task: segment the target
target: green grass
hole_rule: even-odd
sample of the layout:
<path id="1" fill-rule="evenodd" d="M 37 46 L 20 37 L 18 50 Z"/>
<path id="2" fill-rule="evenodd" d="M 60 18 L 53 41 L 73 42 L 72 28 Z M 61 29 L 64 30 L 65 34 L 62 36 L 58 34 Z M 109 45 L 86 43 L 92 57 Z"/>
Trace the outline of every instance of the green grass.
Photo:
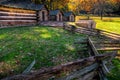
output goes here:
<path id="1" fill-rule="evenodd" d="M 96 24 L 96 28 L 98 29 L 107 31 L 115 33 L 120 34 L 120 17 L 103 17 L 103 20 L 100 20 L 100 17 L 91 17 L 89 18 L 95 20 Z M 87 17 L 83 16 L 77 16 L 76 19 L 76 21 L 80 19 L 84 19 Z"/>
<path id="2" fill-rule="evenodd" d="M 71 61 L 75 60 L 80 56 L 77 54 L 77 50 L 74 44 L 74 42 L 78 41 L 81 37 L 85 37 L 84 35 L 78 34 L 72 34 L 62 29 L 55 28 L 49 27 L 39 27 L 35 26 L 37 27 L 28 27 L 10 28 L 0 29 L 0 78 L 16 74 L 22 73 L 26 68 L 34 59 L 34 58 L 36 59 L 36 63 L 33 69 L 39 69 L 43 67 L 48 67 L 57 65 L 65 63 Z M 112 18 L 104 17 L 103 20 L 100 20 L 100 17 L 90 17 L 95 20 L 97 24 L 97 28 L 99 29 L 108 31 L 120 34 L 120 18 Z M 111 80 L 118 80 L 120 75 L 118 74 L 120 70 L 120 61 L 118 60 L 113 60 L 115 67 L 112 71 L 108 78 Z M 82 17 L 77 17 L 77 19 L 80 18 Z"/>
<path id="3" fill-rule="evenodd" d="M 114 66 L 115 65 L 113 69 L 112 69 L 110 74 L 108 74 L 108 79 L 111 80 L 120 80 L 120 59 L 114 59 L 113 62 Z"/>
<path id="4" fill-rule="evenodd" d="M 120 34 L 120 18 L 110 18 L 106 17 L 104 18 L 102 19 L 104 20 L 95 19 L 95 20 L 97 24 L 96 26 L 98 26 L 95 28 L 99 29 L 111 32 L 115 33 Z"/>
<path id="5" fill-rule="evenodd" d="M 49 27 L 39 27 L 35 26 L 37 27 L 28 27 L 10 28 L 0 29 L 0 78 L 7 76 L 13 75 L 14 74 L 18 74 L 24 71 L 27 66 L 34 60 L 34 58 L 36 59 L 36 63 L 33 69 L 39 69 L 43 67 L 56 66 L 54 65 L 62 64 L 67 62 L 72 61 L 78 58 L 79 57 L 77 53 L 77 51 L 74 45 L 74 43 L 75 41 L 80 39 L 83 35 L 84 38 L 84 35 L 77 34 L 73 34 L 62 29 Z"/>

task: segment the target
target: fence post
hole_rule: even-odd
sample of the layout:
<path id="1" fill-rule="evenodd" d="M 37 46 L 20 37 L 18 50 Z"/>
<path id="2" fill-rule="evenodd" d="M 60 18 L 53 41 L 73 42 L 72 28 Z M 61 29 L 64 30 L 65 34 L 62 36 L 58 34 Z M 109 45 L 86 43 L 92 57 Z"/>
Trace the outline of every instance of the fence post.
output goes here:
<path id="1" fill-rule="evenodd" d="M 101 35 L 101 31 L 97 29 L 97 34 L 99 38 Z"/>
<path id="2" fill-rule="evenodd" d="M 75 32 L 76 27 L 73 25 L 69 25 L 71 26 L 71 31 L 73 35 Z"/>
<path id="3" fill-rule="evenodd" d="M 66 25 L 66 23 L 63 23 L 63 29 L 65 29 Z"/>

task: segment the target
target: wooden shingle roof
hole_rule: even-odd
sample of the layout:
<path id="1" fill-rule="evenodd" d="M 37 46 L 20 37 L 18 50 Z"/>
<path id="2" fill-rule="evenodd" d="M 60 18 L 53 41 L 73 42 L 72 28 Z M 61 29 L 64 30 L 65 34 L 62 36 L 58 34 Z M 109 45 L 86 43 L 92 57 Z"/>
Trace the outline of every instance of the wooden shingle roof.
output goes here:
<path id="1" fill-rule="evenodd" d="M 73 14 L 73 15 L 75 14 L 71 11 L 67 12 L 66 13 L 65 11 L 64 16 L 68 17 Z"/>
<path id="2" fill-rule="evenodd" d="M 46 6 L 40 4 L 36 4 L 34 3 L 30 0 L 6 0 L 1 2 L 0 1 L 0 5 L 3 6 L 17 8 L 27 9 L 34 10 L 40 10 Z"/>
<path id="3" fill-rule="evenodd" d="M 55 16 L 61 11 L 59 10 L 51 10 L 49 14 L 51 15 L 49 16 Z"/>

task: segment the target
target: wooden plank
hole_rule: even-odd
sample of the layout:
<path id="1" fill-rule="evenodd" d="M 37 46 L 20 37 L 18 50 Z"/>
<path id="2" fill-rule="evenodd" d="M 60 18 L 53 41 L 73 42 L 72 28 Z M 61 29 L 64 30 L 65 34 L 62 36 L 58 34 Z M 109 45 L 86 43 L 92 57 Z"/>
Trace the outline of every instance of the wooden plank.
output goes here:
<path id="1" fill-rule="evenodd" d="M 35 58 L 32 63 L 23 71 L 23 74 L 28 74 L 35 64 L 36 62 Z"/>
<path id="2" fill-rule="evenodd" d="M 0 18 L 0 20 L 37 20 L 34 18 Z"/>
<path id="3" fill-rule="evenodd" d="M 31 15 L 27 14 L 29 15 L 19 14 L 8 14 L 0 13 L 0 16 L 15 16 L 28 17 L 37 17 L 35 13 L 35 15 Z"/>
<path id="4" fill-rule="evenodd" d="M 99 70 L 99 72 L 100 80 L 108 80 L 106 76 L 103 74 L 102 70 Z"/>
<path id="5" fill-rule="evenodd" d="M 0 16 L 0 18 L 27 18 L 36 19 L 36 17 L 28 17 L 16 16 Z"/>
<path id="6" fill-rule="evenodd" d="M 102 50 L 107 51 L 110 50 L 108 51 L 112 50 L 110 51 L 115 50 L 120 50 L 120 47 L 103 47 L 101 48 L 97 48 L 98 51 L 102 51 Z"/>
<path id="7" fill-rule="evenodd" d="M 18 12 L 27 13 L 36 13 L 36 11 L 30 10 L 21 9 L 15 8 L 4 7 L 0 7 L 0 11 L 12 12 L 16 12 L 20 13 Z"/>
<path id="8" fill-rule="evenodd" d="M 100 30 L 102 34 L 103 33 L 110 34 L 118 36 L 120 36 L 120 34 L 115 33 L 107 31 Z"/>
<path id="9" fill-rule="evenodd" d="M 5 18 L 0 18 L 0 20 L 36 20 L 36 17 L 13 17 L 15 16 L 11 17 L 8 16 L 8 19 L 7 17 Z"/>
<path id="10" fill-rule="evenodd" d="M 36 20 L 0 20 L 0 22 L 36 22 Z"/>
<path id="11" fill-rule="evenodd" d="M 120 48 L 120 44 L 95 44 L 96 49 L 97 48 L 101 48 L 101 47 L 105 48 L 107 47 L 110 48 L 108 47 L 113 48 L 111 47 L 115 48 L 113 47 Z"/>
<path id="12" fill-rule="evenodd" d="M 95 80 L 93 78 L 97 75 L 96 71 L 92 71 L 94 72 L 87 73 L 86 75 L 82 76 L 82 78 L 77 79 L 79 80 Z M 98 80 L 98 77 L 97 78 Z"/>
<path id="13" fill-rule="evenodd" d="M 4 14 L 11 15 L 25 15 L 36 16 L 36 13 L 22 13 L 12 12 L 8 12 L 0 11 L 0 14 Z"/>
<path id="14" fill-rule="evenodd" d="M 105 74 L 110 73 L 110 72 L 106 65 L 104 61 L 102 61 L 102 67 Z"/>
<path id="15" fill-rule="evenodd" d="M 102 35 L 106 35 L 104 36 L 109 37 L 117 40 L 120 39 L 120 35 L 118 34 L 107 32 L 102 31 L 101 34 Z"/>
<path id="16" fill-rule="evenodd" d="M 85 34 L 89 35 L 96 36 L 97 33 L 91 31 L 83 28 L 78 28 L 74 31 L 76 32 Z"/>
<path id="17" fill-rule="evenodd" d="M 120 46 L 120 41 L 91 41 L 95 44 L 119 44 Z"/>
<path id="18" fill-rule="evenodd" d="M 94 54 L 94 55 L 98 55 L 99 54 L 96 48 L 92 42 L 90 38 L 88 38 L 88 41 L 91 49 L 93 50 Z"/>
<path id="19" fill-rule="evenodd" d="M 24 21 L 20 20 L 15 20 L 17 21 L 13 20 L 14 21 L 10 20 L 12 21 L 7 21 L 1 22 L 0 20 L 0 28 L 10 27 L 19 26 L 26 26 L 35 25 L 36 23 L 36 21 L 35 20 L 31 21 L 32 20 L 22 20 Z"/>
<path id="20" fill-rule="evenodd" d="M 94 71 L 94 69 L 95 71 L 98 66 L 98 65 L 99 64 L 95 63 L 82 69 L 74 72 L 67 76 L 63 78 L 57 79 L 60 80 L 71 80 L 75 78 L 81 78 L 79 77 L 83 78 L 82 77 L 90 72 Z"/>

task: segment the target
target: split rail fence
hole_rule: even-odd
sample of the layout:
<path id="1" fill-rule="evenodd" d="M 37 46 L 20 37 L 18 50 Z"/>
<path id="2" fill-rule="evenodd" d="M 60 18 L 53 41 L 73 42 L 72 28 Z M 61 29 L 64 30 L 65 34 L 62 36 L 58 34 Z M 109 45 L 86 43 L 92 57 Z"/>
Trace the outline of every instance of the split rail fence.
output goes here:
<path id="1" fill-rule="evenodd" d="M 119 40 L 120 40 L 120 35 L 118 34 L 107 31 L 100 30 L 98 29 L 94 29 L 82 27 L 79 26 L 79 24 L 76 24 L 76 26 L 71 25 L 67 23 L 64 23 L 64 27 L 63 25 L 64 29 L 65 29 L 70 31 L 79 33 L 86 34 L 90 36 L 99 36 L 97 37 L 102 36 L 104 36 L 112 39 Z"/>
<path id="2" fill-rule="evenodd" d="M 110 59 L 116 56 L 116 54 L 112 53 L 103 54 L 99 54 L 95 47 L 90 38 L 88 38 L 88 42 L 87 42 L 90 48 L 89 51 L 90 49 L 90 56 L 87 58 L 76 60 L 78 61 L 69 62 L 65 64 L 59 65 L 54 67 L 42 69 L 40 70 L 35 71 L 37 72 L 32 72 L 27 74 L 23 74 L 17 75 L 3 79 L 1 80 L 95 80 L 93 79 L 98 80 L 107 80 L 106 75 L 108 72 L 109 74 L 109 70 L 106 65 L 106 62 L 109 63 Z"/>

